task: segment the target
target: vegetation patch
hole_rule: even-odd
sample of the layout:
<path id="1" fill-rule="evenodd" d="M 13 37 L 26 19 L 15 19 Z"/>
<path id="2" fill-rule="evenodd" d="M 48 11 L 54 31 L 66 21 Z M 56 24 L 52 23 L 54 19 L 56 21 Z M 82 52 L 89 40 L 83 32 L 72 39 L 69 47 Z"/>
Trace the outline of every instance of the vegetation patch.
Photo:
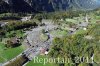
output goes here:
<path id="1" fill-rule="evenodd" d="M 0 61 L 3 62 L 5 62 L 9 60 L 10 60 L 18 55 L 24 50 L 22 46 L 21 46 L 14 48 L 7 48 L 3 45 L 5 44 L 0 43 L 0 59 L 1 57 Z M 3 60 L 2 61 L 2 59 L 3 59 Z"/>

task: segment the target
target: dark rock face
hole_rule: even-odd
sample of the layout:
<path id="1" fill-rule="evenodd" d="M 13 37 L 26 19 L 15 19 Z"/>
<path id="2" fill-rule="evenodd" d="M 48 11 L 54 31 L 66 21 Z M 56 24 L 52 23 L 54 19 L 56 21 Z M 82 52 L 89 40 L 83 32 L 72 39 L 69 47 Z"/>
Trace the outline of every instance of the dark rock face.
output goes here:
<path id="1" fill-rule="evenodd" d="M 69 5 L 68 2 L 70 0 L 64 0 L 66 1 L 60 0 L 50 0 L 52 1 L 48 0 L 10 0 L 9 3 L 11 7 L 12 10 L 13 8 L 13 11 L 18 12 L 22 11 L 21 12 L 27 11 L 25 12 L 34 12 L 34 11 L 38 12 L 45 11 L 49 12 L 59 10 L 66 10 L 67 9 Z"/>
<path id="2" fill-rule="evenodd" d="M 52 4 L 53 3 L 49 3 L 49 0 L 29 0 L 31 1 L 27 0 L 24 0 L 27 2 L 28 2 L 28 3 L 32 8 L 32 10 L 39 11 L 46 11 L 51 12 L 49 11 L 54 11 Z"/>
<path id="3" fill-rule="evenodd" d="M 73 8 L 78 9 L 92 9 L 97 7 L 98 6 L 97 2 L 98 0 L 93 1 L 95 0 L 3 0 L 1 1 L 4 3 L 0 4 L 0 13 L 2 11 L 3 13 L 3 11 L 18 12 L 36 12 L 47 11 L 45 12 L 59 11 L 71 9 Z M 99 3 L 100 5 L 100 2 Z"/>
<path id="4" fill-rule="evenodd" d="M 55 11 L 58 10 L 56 11 L 62 10 L 66 10 L 70 8 L 71 6 L 70 7 L 71 3 L 70 5 L 71 0 L 3 0 L 3 2 L 5 2 L 8 6 L 9 4 L 10 11 L 15 12 L 39 12 L 43 11 L 50 12 Z"/>
<path id="5" fill-rule="evenodd" d="M 5 2 L 4 1 L 0 1 L 0 12 L 6 12 L 10 10 L 10 9 L 9 5 Z"/>
<path id="6" fill-rule="evenodd" d="M 15 12 L 31 12 L 32 10 L 31 6 L 29 4 L 23 0 L 11 0 L 9 4 L 12 11 Z M 11 4 L 10 5 L 10 3 L 11 3 Z"/>

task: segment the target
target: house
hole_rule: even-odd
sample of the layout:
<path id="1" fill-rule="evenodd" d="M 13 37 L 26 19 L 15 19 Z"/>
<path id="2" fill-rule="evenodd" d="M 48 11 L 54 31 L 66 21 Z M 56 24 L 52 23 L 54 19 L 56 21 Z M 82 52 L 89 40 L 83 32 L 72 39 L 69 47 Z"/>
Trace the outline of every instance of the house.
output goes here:
<path id="1" fill-rule="evenodd" d="M 43 55 L 47 55 L 49 53 L 49 49 L 45 48 L 41 47 L 43 48 L 40 48 L 40 54 Z"/>
<path id="2" fill-rule="evenodd" d="M 12 39 L 11 37 L 11 42 L 14 44 L 18 44 L 20 41 L 21 40 L 15 37 L 13 37 Z"/>
<path id="3" fill-rule="evenodd" d="M 20 45 L 20 39 L 16 38 L 18 37 L 14 37 L 12 38 L 8 40 L 7 39 L 7 43 L 6 46 L 15 47 Z"/>
<path id="4" fill-rule="evenodd" d="M 64 19 L 60 19 L 59 21 L 64 21 Z"/>
<path id="5" fill-rule="evenodd" d="M 83 28 L 83 30 L 87 30 L 87 28 Z"/>
<path id="6" fill-rule="evenodd" d="M 50 52 L 47 51 L 45 51 L 45 55 L 46 55 Z"/>
<path id="7" fill-rule="evenodd" d="M 40 48 L 40 55 L 44 55 L 46 50 L 44 49 L 46 48 Z"/>

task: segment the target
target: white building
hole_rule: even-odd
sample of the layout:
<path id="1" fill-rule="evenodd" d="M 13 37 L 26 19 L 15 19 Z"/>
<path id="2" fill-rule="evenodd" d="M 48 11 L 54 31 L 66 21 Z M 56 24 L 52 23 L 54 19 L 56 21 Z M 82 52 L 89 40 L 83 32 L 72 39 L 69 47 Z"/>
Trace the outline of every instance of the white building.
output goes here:
<path id="1" fill-rule="evenodd" d="M 47 51 L 45 51 L 45 55 L 46 55 L 50 52 Z"/>
<path id="2" fill-rule="evenodd" d="M 30 21 L 31 17 L 32 16 L 28 16 L 26 17 L 22 17 L 21 21 L 23 22 L 26 21 Z"/>

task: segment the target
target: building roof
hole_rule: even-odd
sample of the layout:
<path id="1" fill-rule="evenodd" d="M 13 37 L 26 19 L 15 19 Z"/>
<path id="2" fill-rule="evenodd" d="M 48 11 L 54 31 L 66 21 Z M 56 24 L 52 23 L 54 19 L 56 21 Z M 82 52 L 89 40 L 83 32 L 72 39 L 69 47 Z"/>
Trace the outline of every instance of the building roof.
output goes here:
<path id="1" fill-rule="evenodd" d="M 18 42 L 18 41 L 17 37 L 13 37 L 12 39 L 11 37 L 11 42 L 13 42 L 13 44 L 19 43 Z"/>

